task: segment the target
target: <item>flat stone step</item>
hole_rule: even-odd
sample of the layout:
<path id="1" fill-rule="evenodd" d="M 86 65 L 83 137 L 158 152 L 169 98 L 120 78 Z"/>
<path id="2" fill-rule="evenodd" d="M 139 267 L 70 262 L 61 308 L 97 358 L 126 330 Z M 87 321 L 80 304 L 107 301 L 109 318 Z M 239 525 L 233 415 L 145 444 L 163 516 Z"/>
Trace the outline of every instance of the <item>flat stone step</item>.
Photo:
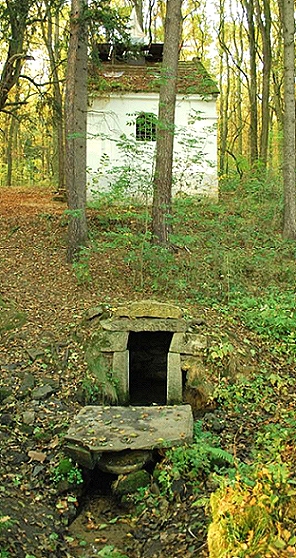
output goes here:
<path id="1" fill-rule="evenodd" d="M 193 435 L 193 418 L 190 404 L 176 406 L 144 406 L 140 407 L 130 406 L 85 406 L 74 419 L 65 438 L 66 450 L 82 466 L 92 469 L 99 460 L 103 452 L 120 452 L 126 450 L 148 450 L 156 448 L 179 446 L 192 441 Z"/>

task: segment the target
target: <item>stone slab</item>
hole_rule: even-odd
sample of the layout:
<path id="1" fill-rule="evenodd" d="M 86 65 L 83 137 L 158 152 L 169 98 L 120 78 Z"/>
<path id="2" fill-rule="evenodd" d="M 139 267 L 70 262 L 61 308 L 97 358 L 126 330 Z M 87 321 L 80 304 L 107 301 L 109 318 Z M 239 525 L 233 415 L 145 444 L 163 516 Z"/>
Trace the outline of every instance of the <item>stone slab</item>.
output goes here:
<path id="1" fill-rule="evenodd" d="M 152 300 L 144 300 L 142 301 L 133 302 L 125 306 L 118 307 L 114 310 L 113 315 L 118 317 L 141 318 L 166 318 L 178 319 L 182 318 L 183 314 L 181 309 L 174 305 L 167 303 L 162 303 Z"/>
<path id="2" fill-rule="evenodd" d="M 190 405 L 178 405 L 180 406 L 122 407 L 112 406 L 108 407 L 100 406 L 85 406 L 74 419 L 65 437 L 65 442 L 69 449 L 75 445 L 78 452 L 79 446 L 93 455 L 98 454 L 98 459 L 102 452 L 116 452 L 127 450 L 139 450 L 177 446 L 192 441 L 193 435 L 193 417 Z"/>
<path id="3" fill-rule="evenodd" d="M 135 332 L 150 331 L 161 331 L 184 332 L 186 331 L 186 324 L 185 320 L 181 319 L 149 318 L 121 318 L 115 319 L 109 318 L 111 319 L 103 320 L 99 323 L 103 329 L 107 331 L 131 331 Z"/>

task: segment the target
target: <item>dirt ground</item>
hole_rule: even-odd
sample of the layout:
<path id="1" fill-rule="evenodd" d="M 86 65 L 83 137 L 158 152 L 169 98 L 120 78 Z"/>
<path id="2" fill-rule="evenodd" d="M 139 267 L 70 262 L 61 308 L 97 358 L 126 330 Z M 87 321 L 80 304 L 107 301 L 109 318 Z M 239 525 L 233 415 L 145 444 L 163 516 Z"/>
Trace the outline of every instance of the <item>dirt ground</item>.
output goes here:
<path id="1" fill-rule="evenodd" d="M 207 556 L 206 531 L 207 519 L 202 508 L 192 506 L 193 495 L 180 489 L 173 502 L 163 501 L 159 510 L 149 505 L 136 524 L 132 521 L 129 511 L 121 508 L 108 497 L 101 497 L 95 488 L 85 494 L 60 486 L 55 475 L 63 447 L 63 436 L 72 418 L 82 406 L 76 395 L 80 384 L 86 372 L 86 366 L 83 346 L 86 333 L 83 323 L 85 312 L 100 302 L 111 304 L 139 298 L 148 298 L 152 293 L 139 293 L 135 291 L 131 272 L 120 251 L 115 248 L 106 253 L 97 253 L 91 262 L 92 282 L 79 283 L 75 271 L 66 261 L 67 230 L 66 205 L 53 200 L 53 190 L 40 188 L 0 188 L 0 451 L 0 547 L 1 555 L 18 558 L 77 557 L 94 557 L 104 545 L 114 546 L 131 558 L 171 558 L 197 556 Z M 237 424 L 237 416 L 225 416 L 219 408 L 212 419 L 222 425 L 225 441 L 235 439 L 237 451 L 244 452 L 249 442 L 244 438 L 244 424 Z M 204 309 L 209 324 L 222 325 L 224 319 L 213 310 Z M 248 432 L 257 427 L 257 417 L 244 417 L 248 422 Z M 242 338 L 248 336 L 249 332 L 241 331 Z M 90 209 L 89 219 L 95 214 Z"/>

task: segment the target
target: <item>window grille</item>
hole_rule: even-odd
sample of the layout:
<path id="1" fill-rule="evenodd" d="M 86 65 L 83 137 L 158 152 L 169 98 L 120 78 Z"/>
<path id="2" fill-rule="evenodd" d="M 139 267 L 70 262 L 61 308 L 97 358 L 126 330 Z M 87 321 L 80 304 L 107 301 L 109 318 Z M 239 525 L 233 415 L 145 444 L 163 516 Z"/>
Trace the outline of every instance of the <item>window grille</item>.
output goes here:
<path id="1" fill-rule="evenodd" d="M 152 113 L 147 113 L 143 112 L 137 115 L 136 122 L 136 141 L 156 141 L 156 126 L 157 120 L 156 116 Z"/>

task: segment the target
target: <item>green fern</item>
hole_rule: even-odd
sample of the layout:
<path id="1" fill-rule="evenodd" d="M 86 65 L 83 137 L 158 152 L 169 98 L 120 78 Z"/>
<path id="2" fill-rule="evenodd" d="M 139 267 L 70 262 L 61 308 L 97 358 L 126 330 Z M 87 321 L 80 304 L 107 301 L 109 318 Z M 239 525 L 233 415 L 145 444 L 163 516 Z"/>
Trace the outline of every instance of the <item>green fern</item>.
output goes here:
<path id="1" fill-rule="evenodd" d="M 232 454 L 223 449 L 219 447 L 213 447 L 209 446 L 207 449 L 210 456 L 212 460 L 225 462 L 226 463 L 230 465 L 234 465 L 234 458 Z"/>
<path id="2" fill-rule="evenodd" d="M 218 472 L 227 467 L 234 465 L 234 458 L 232 454 L 219 446 L 218 438 L 214 436 L 209 432 L 202 430 L 202 423 L 200 421 L 195 424 L 194 433 L 194 442 L 189 446 L 182 446 L 171 449 L 167 451 L 165 460 L 158 468 L 157 479 L 161 487 L 162 492 L 169 496 L 173 497 L 173 485 L 176 480 L 182 479 L 196 487 L 209 473 L 213 471 Z"/>

